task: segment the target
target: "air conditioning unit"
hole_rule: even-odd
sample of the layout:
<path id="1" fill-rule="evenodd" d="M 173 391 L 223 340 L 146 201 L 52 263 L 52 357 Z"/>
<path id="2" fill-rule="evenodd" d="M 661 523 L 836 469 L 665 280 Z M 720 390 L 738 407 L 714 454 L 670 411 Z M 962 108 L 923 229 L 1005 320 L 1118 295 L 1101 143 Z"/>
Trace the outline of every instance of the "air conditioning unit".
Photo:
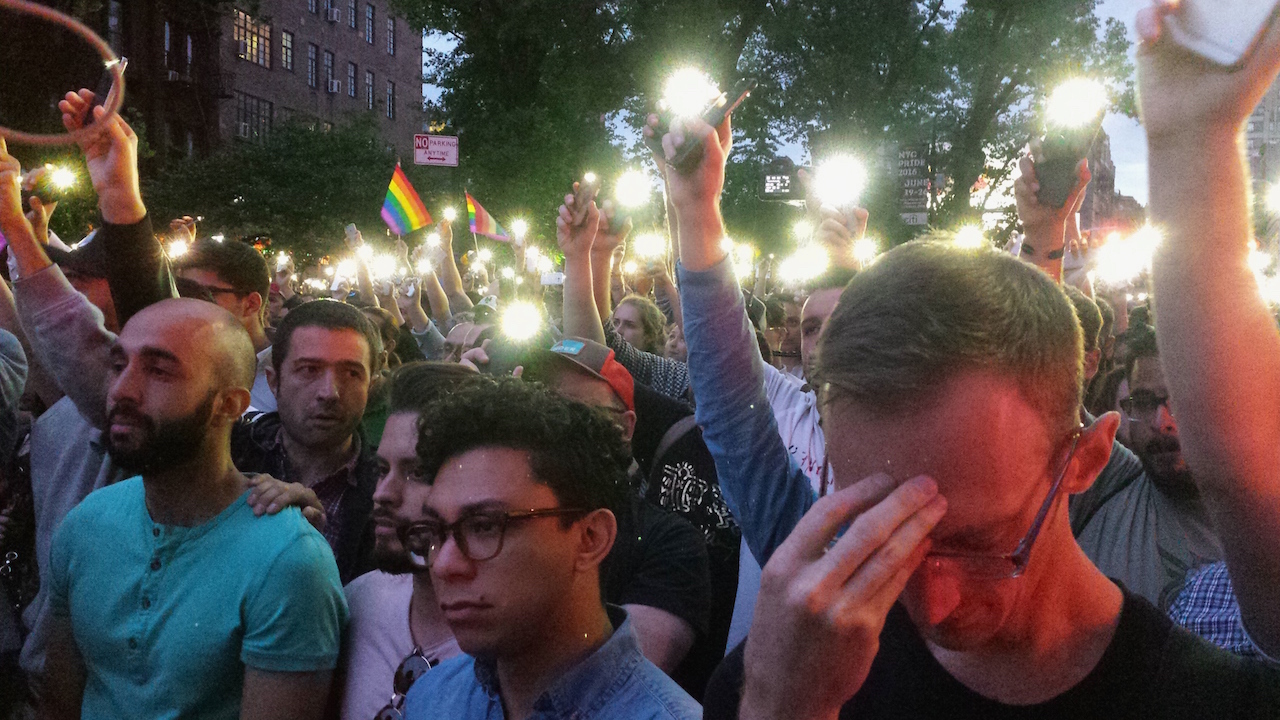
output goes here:
<path id="1" fill-rule="evenodd" d="M 169 82 L 177 82 L 181 80 L 181 76 L 178 71 L 173 70 L 169 70 L 167 74 L 167 78 Z"/>
<path id="2" fill-rule="evenodd" d="M 338 8 L 329 8 L 327 12 L 327 18 L 331 23 L 336 23 L 341 21 L 341 10 Z"/>
<path id="3" fill-rule="evenodd" d="M 244 138 L 250 137 L 250 124 L 247 122 L 240 122 L 238 126 L 238 136 Z"/>
<path id="4" fill-rule="evenodd" d="M 328 83 L 327 89 L 330 94 L 337 94 L 341 92 L 341 81 L 337 80 L 329 80 Z"/>

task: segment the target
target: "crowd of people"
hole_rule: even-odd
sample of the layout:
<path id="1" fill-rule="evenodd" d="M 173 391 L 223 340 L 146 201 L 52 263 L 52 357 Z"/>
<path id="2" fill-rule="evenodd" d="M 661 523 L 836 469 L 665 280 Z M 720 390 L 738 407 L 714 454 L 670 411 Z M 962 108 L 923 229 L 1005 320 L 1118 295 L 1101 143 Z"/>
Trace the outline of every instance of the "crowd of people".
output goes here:
<path id="1" fill-rule="evenodd" d="M 48 229 L 52 207 L 22 194 L 31 180 L 0 140 L 0 228 L 9 249 L 0 299 L 0 717 L 773 719 L 979 717 L 1276 718 L 1280 709 L 1280 329 L 1250 270 L 1250 197 L 1240 129 L 1280 70 L 1280 27 L 1272 28 L 1238 71 L 1206 67 L 1163 37 L 1166 3 L 1139 16 L 1138 84 L 1150 155 L 1150 218 L 1164 235 L 1149 278 L 1153 306 L 1063 266 L 1090 243 L 1076 216 L 1089 179 L 1086 163 L 1061 209 L 1039 202 L 1036 155 L 1023 159 L 1015 189 L 1023 240 L 1012 249 L 966 247 L 937 231 L 867 260 L 854 251 L 869 222 L 861 208 L 810 207 L 830 269 L 799 287 L 742 286 L 718 207 L 733 134 L 695 118 L 645 126 L 664 185 L 672 262 L 629 276 L 620 262 L 632 221 L 571 187 L 555 217 L 564 284 L 533 290 L 459 260 L 447 220 L 438 247 L 396 245 L 397 281 L 375 277 L 361 233 L 346 234 L 356 281 L 303 285 L 291 258 L 267 259 L 249 243 L 202 236 L 191 217 L 169 223 L 186 252 L 167 253 L 138 189 L 137 138 L 125 120 L 94 107 L 90 90 L 67 94 L 60 106 L 68 130 L 99 122 L 81 146 L 102 213 L 98 230 L 70 247 Z M 516 301 L 535 304 L 546 325 L 515 338 L 498 319 Z M 666 159 L 700 140 L 700 161 L 668 169 Z"/>

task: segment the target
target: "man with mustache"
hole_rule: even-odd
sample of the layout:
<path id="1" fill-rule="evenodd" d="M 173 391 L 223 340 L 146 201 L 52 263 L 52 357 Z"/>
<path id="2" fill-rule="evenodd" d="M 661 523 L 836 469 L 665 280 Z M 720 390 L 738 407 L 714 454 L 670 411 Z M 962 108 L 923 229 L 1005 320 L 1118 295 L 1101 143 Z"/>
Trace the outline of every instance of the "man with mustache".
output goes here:
<path id="1" fill-rule="evenodd" d="M 267 379 L 278 404 L 278 411 L 254 416 L 237 427 L 232 437 L 232 455 L 237 467 L 246 472 L 261 472 L 288 483 L 298 483 L 314 491 L 324 506 L 326 521 L 323 532 L 334 552 L 343 582 L 348 582 L 369 568 L 372 539 L 369 524 L 378 472 L 374 449 L 363 437 L 358 428 L 368 400 L 370 383 L 380 366 L 382 345 L 379 333 L 356 307 L 328 299 L 302 305 L 285 316 L 276 332 Z"/>
<path id="2" fill-rule="evenodd" d="M 51 616 L 45 717 L 138 717 L 319 718 L 347 613 L 333 559 L 322 537 L 295 510 L 257 519 L 249 500 L 252 482 L 231 463 L 230 435 L 248 404 L 257 365 L 252 343 L 242 325 L 227 311 L 197 299 L 169 299 L 144 309 L 125 325 L 111 353 L 105 444 L 114 461 L 138 475 L 94 492 L 67 515 L 54 537 L 49 567 Z"/>

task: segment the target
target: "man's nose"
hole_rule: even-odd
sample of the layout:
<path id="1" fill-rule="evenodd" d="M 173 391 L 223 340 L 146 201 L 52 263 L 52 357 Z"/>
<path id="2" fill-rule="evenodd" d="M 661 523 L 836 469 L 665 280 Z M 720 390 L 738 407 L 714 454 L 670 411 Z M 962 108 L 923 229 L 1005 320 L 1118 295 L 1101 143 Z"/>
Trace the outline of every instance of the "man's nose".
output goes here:
<path id="1" fill-rule="evenodd" d="M 1157 408 L 1156 421 L 1156 427 L 1163 433 L 1176 436 L 1178 433 L 1177 423 L 1167 402 Z"/>

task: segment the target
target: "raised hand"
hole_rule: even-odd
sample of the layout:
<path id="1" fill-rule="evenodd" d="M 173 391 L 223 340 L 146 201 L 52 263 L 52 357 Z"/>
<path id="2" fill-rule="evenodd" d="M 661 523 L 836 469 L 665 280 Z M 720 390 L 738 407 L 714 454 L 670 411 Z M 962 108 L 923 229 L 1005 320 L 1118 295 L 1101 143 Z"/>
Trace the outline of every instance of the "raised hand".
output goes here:
<path id="1" fill-rule="evenodd" d="M 106 222 L 117 224 L 130 224 L 138 222 L 147 214 L 141 196 L 137 163 L 137 136 L 122 116 L 116 115 L 99 127 L 99 131 L 79 143 L 85 159 L 94 189 L 99 198 L 99 207 Z M 68 92 L 58 106 L 62 113 L 62 123 L 68 131 L 78 130 L 86 125 L 95 93 L 87 89 L 82 89 L 77 93 Z M 92 121 L 101 121 L 106 109 L 100 106 L 92 109 Z"/>
<path id="2" fill-rule="evenodd" d="M 574 224 L 574 216 L 582 210 L 575 207 L 575 194 L 566 194 L 564 204 L 560 206 L 556 222 L 557 232 L 557 244 L 566 257 L 588 257 L 601 227 L 602 220 L 600 211 L 594 201 L 589 202 L 580 223 Z M 573 186 L 574 191 L 578 191 L 579 183 L 575 182 Z"/>
<path id="3" fill-rule="evenodd" d="M 323 505 L 314 491 L 298 483 L 287 483 L 266 474 L 248 476 L 251 491 L 247 501 L 256 516 L 267 514 L 273 515 L 289 507 L 298 507 L 307 521 L 318 531 L 323 531 L 327 521 Z"/>
<path id="4" fill-rule="evenodd" d="M 888 475 L 877 474 L 817 501 L 766 564 L 745 653 L 745 684 L 741 718 L 834 718 L 842 705 L 860 689 L 878 650 L 878 639 L 888 613 L 930 547 L 928 536 L 947 510 L 933 480 L 920 476 L 898 486 Z"/>
<path id="5" fill-rule="evenodd" d="M 1025 156 L 1019 162 L 1020 177 L 1014 182 L 1014 192 L 1018 215 L 1024 230 L 1023 254 L 1038 263 L 1049 260 L 1048 253 L 1056 253 L 1063 250 L 1066 239 L 1066 233 L 1072 217 L 1082 203 L 1087 186 L 1091 179 L 1087 160 L 1082 160 L 1077 169 L 1077 184 L 1062 207 L 1054 208 L 1042 204 L 1037 197 L 1040 187 L 1037 177 L 1033 150 L 1032 155 Z"/>
<path id="6" fill-rule="evenodd" d="M 20 162 L 7 153 L 7 143 L 0 137 L 0 230 L 12 243 L 16 237 L 36 237 L 31 224 L 23 211 L 21 198 L 23 177 Z"/>
<path id="7" fill-rule="evenodd" d="M 610 229 L 619 211 L 612 200 L 605 200 L 601 206 L 601 213 L 602 219 L 599 232 L 591 249 L 593 253 L 605 255 L 613 253 L 615 249 L 621 246 L 629 235 L 633 228 L 633 224 L 630 217 L 611 233 Z"/>

